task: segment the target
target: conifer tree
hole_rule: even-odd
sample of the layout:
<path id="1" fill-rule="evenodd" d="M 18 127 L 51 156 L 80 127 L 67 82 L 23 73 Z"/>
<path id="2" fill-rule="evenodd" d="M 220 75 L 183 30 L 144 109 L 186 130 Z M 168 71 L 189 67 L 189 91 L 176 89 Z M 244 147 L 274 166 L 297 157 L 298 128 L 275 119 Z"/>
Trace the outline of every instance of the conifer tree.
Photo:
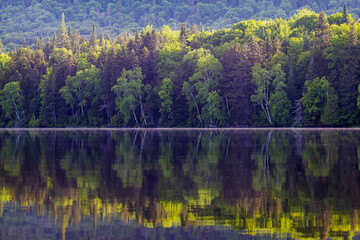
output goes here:
<path id="1" fill-rule="evenodd" d="M 53 45 L 49 37 L 47 37 L 46 42 L 44 47 L 44 51 L 46 58 L 48 58 L 52 52 L 53 50 Z"/>
<path id="2" fill-rule="evenodd" d="M 346 2 L 344 2 L 344 6 L 342 16 L 341 23 L 349 24 L 351 23 L 349 14 L 347 8 Z"/>
<path id="3" fill-rule="evenodd" d="M 314 52 L 314 48 L 313 48 L 307 71 L 305 78 L 306 81 L 311 81 L 317 77 L 316 73 L 315 72 L 315 67 Z"/>
<path id="4" fill-rule="evenodd" d="M 53 50 L 58 47 L 58 39 L 56 34 L 55 31 L 53 35 L 52 48 Z"/>
<path id="5" fill-rule="evenodd" d="M 99 46 L 102 47 L 104 46 L 104 40 L 105 42 L 103 32 L 102 27 L 100 30 L 100 37 Z"/>
<path id="6" fill-rule="evenodd" d="M 71 36 L 71 42 L 72 50 L 74 54 L 80 52 L 80 34 L 79 32 L 75 30 Z"/>
<path id="7" fill-rule="evenodd" d="M 183 23 L 181 27 L 180 36 L 180 42 L 183 44 L 185 44 L 186 38 L 188 35 L 189 34 L 188 31 L 186 24 L 187 23 Z"/>
<path id="8" fill-rule="evenodd" d="M 324 49 L 330 45 L 330 27 L 326 16 L 324 12 L 322 10 L 317 21 L 315 28 L 315 45 L 319 46 L 321 48 L 319 49 Z"/>
<path id="9" fill-rule="evenodd" d="M 58 38 L 58 45 L 57 47 L 61 48 L 65 48 L 69 50 L 71 48 L 71 44 L 70 39 L 68 34 L 67 29 L 65 22 L 65 16 L 63 12 L 61 16 L 61 21 Z"/>
<path id="10" fill-rule="evenodd" d="M 191 26 L 190 30 L 191 34 L 198 34 L 199 33 L 197 25 L 193 23 Z"/>
<path id="11" fill-rule="evenodd" d="M 303 50 L 305 51 L 309 51 L 310 47 L 310 43 L 308 31 L 306 31 L 303 38 L 304 40 L 304 45 Z"/>
<path id="12" fill-rule="evenodd" d="M 347 38 L 348 42 L 348 46 L 351 47 L 353 47 L 357 45 L 358 43 L 358 37 L 356 32 L 355 29 L 354 25 L 351 25 L 350 27 L 350 31 Z"/>
<path id="13" fill-rule="evenodd" d="M 92 49 L 92 51 L 96 51 L 97 46 L 97 42 L 96 27 L 94 22 L 93 25 L 93 29 L 90 40 L 90 49 Z"/>
<path id="14" fill-rule="evenodd" d="M 123 41 L 126 45 L 129 41 L 129 39 L 128 34 L 126 29 L 125 28 L 123 35 Z"/>

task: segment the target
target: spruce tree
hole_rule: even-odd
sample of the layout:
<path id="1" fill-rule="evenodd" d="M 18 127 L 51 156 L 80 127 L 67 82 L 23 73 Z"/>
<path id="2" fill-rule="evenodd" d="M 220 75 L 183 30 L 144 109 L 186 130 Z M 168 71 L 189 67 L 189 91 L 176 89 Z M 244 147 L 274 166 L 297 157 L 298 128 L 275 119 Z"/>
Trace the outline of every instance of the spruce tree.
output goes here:
<path id="1" fill-rule="evenodd" d="M 191 26 L 190 30 L 191 34 L 198 34 L 199 33 L 197 25 L 193 23 Z"/>
<path id="2" fill-rule="evenodd" d="M 356 32 L 355 29 L 354 25 L 351 25 L 350 28 L 350 33 L 349 31 L 347 39 L 348 41 L 348 46 L 353 47 L 357 45 L 358 41 L 358 37 Z"/>
<path id="3" fill-rule="evenodd" d="M 58 47 L 58 39 L 56 34 L 54 31 L 53 37 L 52 46 L 52 50 L 53 50 Z"/>
<path id="4" fill-rule="evenodd" d="M 0 53 L 3 53 L 4 52 L 4 48 L 1 38 L 0 40 Z"/>
<path id="5" fill-rule="evenodd" d="M 93 29 L 90 40 L 90 49 L 93 49 L 91 50 L 96 51 L 97 46 L 97 42 L 96 27 L 94 22 L 93 25 Z"/>
<path id="6" fill-rule="evenodd" d="M 102 47 L 104 46 L 104 40 L 103 31 L 101 27 L 100 32 L 100 37 L 99 46 Z"/>
<path id="7" fill-rule="evenodd" d="M 305 78 L 306 81 L 311 81 L 317 77 L 316 73 L 315 72 L 315 67 L 314 52 L 314 48 L 313 48 L 307 71 Z"/>
<path id="8" fill-rule="evenodd" d="M 53 50 L 53 45 L 49 37 L 47 37 L 46 42 L 44 47 L 44 51 L 46 58 L 50 58 L 49 57 Z"/>
<path id="9" fill-rule="evenodd" d="M 349 14 L 347 8 L 346 3 L 344 3 L 344 7 L 342 15 L 341 23 L 351 24 L 349 23 L 351 23 Z"/>
<path id="10" fill-rule="evenodd" d="M 61 21 L 58 38 L 58 47 L 61 48 L 65 48 L 69 50 L 71 48 L 71 44 L 70 39 L 68 34 L 67 29 L 65 22 L 65 16 L 62 12 Z"/>
<path id="11" fill-rule="evenodd" d="M 310 43 L 308 31 L 306 31 L 303 37 L 304 41 L 304 45 L 303 50 L 305 51 L 309 51 L 310 47 Z"/>
<path id="12" fill-rule="evenodd" d="M 186 24 L 187 23 L 183 23 L 181 27 L 180 36 L 180 42 L 184 44 L 185 44 L 186 38 L 188 35 L 188 30 Z"/>
<path id="13" fill-rule="evenodd" d="M 330 26 L 328 22 L 327 18 L 324 12 L 322 10 L 317 21 L 315 28 L 315 45 L 319 46 L 322 50 L 329 46 L 330 44 Z"/>

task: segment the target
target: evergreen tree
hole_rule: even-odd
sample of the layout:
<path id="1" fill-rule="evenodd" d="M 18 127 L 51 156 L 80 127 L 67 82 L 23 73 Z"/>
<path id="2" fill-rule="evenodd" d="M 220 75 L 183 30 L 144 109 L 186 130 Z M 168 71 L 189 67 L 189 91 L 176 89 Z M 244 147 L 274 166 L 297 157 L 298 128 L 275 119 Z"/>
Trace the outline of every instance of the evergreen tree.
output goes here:
<path id="1" fill-rule="evenodd" d="M 101 27 L 100 32 L 100 38 L 99 45 L 101 48 L 104 47 L 104 43 L 105 39 L 104 41 L 103 31 Z"/>
<path id="2" fill-rule="evenodd" d="M 0 53 L 3 53 L 4 52 L 4 48 L 1 38 L 0 40 Z"/>
<path id="3" fill-rule="evenodd" d="M 44 51 L 46 58 L 50 58 L 49 57 L 53 50 L 53 45 L 49 37 L 48 36 L 44 47 Z"/>
<path id="4" fill-rule="evenodd" d="M 199 33 L 197 25 L 193 23 L 191 26 L 190 30 L 191 34 L 198 34 Z"/>
<path id="5" fill-rule="evenodd" d="M 330 27 L 326 16 L 324 12 L 322 10 L 321 13 L 320 12 L 319 17 L 315 27 L 315 39 L 314 44 L 320 48 L 322 50 L 329 46 L 330 44 Z"/>
<path id="6" fill-rule="evenodd" d="M 89 45 L 90 43 L 90 48 L 92 51 L 96 51 L 97 47 L 97 42 L 96 27 L 94 22 L 93 24 L 93 29 L 90 40 Z"/>
<path id="7" fill-rule="evenodd" d="M 349 16 L 348 10 L 346 4 L 346 2 L 344 2 L 344 6 L 342 16 L 341 23 L 349 24 L 351 23 L 350 18 L 350 14 Z"/>
<path id="8" fill-rule="evenodd" d="M 189 30 L 187 28 L 186 23 L 183 23 L 181 27 L 180 34 L 180 42 L 184 45 L 186 43 L 186 39 L 189 34 Z"/>
<path id="9" fill-rule="evenodd" d="M 71 49 L 71 42 L 68 34 L 67 29 L 65 22 L 65 17 L 64 13 L 62 13 L 61 18 L 61 22 L 59 31 L 58 36 L 58 43 L 57 47 L 62 48 Z"/>

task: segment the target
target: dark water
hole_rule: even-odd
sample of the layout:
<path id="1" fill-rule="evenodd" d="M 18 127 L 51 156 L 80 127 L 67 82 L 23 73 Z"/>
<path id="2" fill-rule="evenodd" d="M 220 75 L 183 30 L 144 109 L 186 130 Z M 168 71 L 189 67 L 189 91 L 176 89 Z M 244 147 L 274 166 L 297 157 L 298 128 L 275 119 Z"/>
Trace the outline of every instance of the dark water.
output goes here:
<path id="1" fill-rule="evenodd" d="M 12 131 L 2 130 L 0 134 L 0 239 L 249 239 L 328 239 L 358 239 L 360 223 L 360 131 L 310 130 L 205 130 L 187 131 L 183 130 L 165 131 L 148 130 L 134 131 L 83 130 L 39 131 Z"/>

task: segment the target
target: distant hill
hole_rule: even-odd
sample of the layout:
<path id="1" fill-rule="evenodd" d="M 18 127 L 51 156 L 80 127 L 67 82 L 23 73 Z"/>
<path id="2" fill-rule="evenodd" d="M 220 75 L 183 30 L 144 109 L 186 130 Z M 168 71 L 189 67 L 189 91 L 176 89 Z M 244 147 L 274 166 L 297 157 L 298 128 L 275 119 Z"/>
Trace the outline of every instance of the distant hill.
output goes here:
<path id="1" fill-rule="evenodd" d="M 239 21 L 252 18 L 256 19 L 277 18 L 288 18 L 299 8 L 309 8 L 317 12 L 324 10 L 326 14 L 342 11 L 344 1 L 336 0 L 229 0 L 188 0 L 184 1 L 176 0 L 104 0 L 100 1 L 86 0 L 28 0 L 0 0 L 0 38 L 8 51 L 23 43 L 26 38 L 26 44 L 31 45 L 35 42 L 35 38 L 43 34 L 44 37 L 53 35 L 57 28 L 62 13 L 65 13 L 67 24 L 73 28 L 79 30 L 82 35 L 90 35 L 93 22 L 98 28 L 102 27 L 105 34 L 116 36 L 124 30 L 133 33 L 149 25 L 159 28 L 164 25 L 168 25 L 173 29 L 179 29 L 182 22 L 194 23 L 205 28 L 214 29 L 228 28 Z M 360 14 L 360 0 L 346 1 L 349 11 L 356 20 Z"/>

